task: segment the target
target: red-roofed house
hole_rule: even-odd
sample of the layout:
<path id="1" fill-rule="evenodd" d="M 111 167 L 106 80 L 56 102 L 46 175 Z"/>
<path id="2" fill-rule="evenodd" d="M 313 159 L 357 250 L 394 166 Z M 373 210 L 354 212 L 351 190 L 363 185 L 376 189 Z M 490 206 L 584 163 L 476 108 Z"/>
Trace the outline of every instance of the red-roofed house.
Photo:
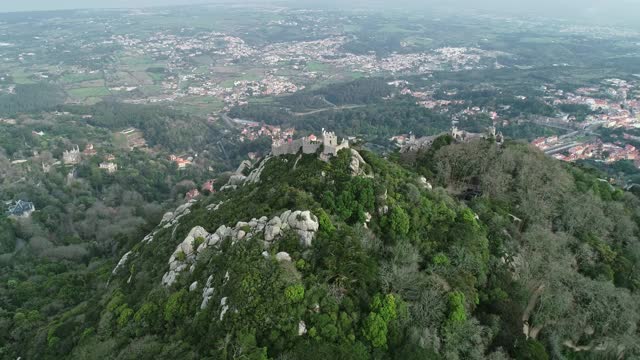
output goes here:
<path id="1" fill-rule="evenodd" d="M 97 152 L 94 148 L 94 145 L 92 144 L 87 144 L 86 148 L 84 149 L 83 154 L 86 156 L 93 156 L 97 154 Z"/>
<path id="2" fill-rule="evenodd" d="M 209 180 L 203 184 L 202 189 L 203 191 L 207 191 L 211 193 L 215 193 L 214 185 L 215 181 L 214 179 L 210 180 Z"/>

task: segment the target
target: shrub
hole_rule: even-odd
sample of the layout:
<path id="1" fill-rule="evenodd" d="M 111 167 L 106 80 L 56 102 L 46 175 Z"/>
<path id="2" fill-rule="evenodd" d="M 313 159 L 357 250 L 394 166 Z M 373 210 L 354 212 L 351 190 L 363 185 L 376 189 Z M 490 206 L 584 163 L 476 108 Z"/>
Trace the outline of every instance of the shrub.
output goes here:
<path id="1" fill-rule="evenodd" d="M 179 251 L 176 255 L 176 259 L 180 261 L 185 261 L 186 259 L 186 255 L 183 251 Z"/>
<path id="2" fill-rule="evenodd" d="M 437 253 L 433 258 L 433 263 L 436 265 L 442 265 L 446 266 L 450 265 L 450 260 L 446 255 L 442 253 Z"/>
<path id="3" fill-rule="evenodd" d="M 465 308 L 465 297 L 463 293 L 459 291 L 455 291 L 449 294 L 449 310 L 450 308 L 449 322 L 452 324 L 459 324 L 464 322 L 467 320 L 467 316 Z"/>
<path id="4" fill-rule="evenodd" d="M 293 303 L 301 302 L 304 298 L 304 293 L 305 291 L 303 285 L 297 284 L 298 285 L 294 285 L 288 286 L 285 290 L 285 295 L 288 300 Z"/>
<path id="5" fill-rule="evenodd" d="M 202 237 L 198 237 L 194 239 L 193 246 L 194 249 L 198 249 L 200 245 L 204 243 L 205 239 Z"/>

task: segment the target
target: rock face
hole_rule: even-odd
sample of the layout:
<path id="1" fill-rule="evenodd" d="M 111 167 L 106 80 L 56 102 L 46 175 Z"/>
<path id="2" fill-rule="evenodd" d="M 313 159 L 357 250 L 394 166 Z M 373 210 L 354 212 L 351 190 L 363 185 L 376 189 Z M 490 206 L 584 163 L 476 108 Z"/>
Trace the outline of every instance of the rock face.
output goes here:
<path id="1" fill-rule="evenodd" d="M 281 217 L 275 217 L 269 221 L 265 230 L 265 234 L 264 239 L 269 242 L 273 241 L 277 236 L 281 235 L 282 231 L 282 222 L 280 218 Z"/>
<path id="2" fill-rule="evenodd" d="M 246 179 L 246 176 L 245 176 L 241 174 L 235 174 L 230 177 L 228 182 L 227 185 L 242 185 Z"/>
<path id="3" fill-rule="evenodd" d="M 177 224 L 180 219 L 181 218 L 191 213 L 190 207 L 198 201 L 194 199 L 180 206 L 173 212 L 169 212 L 164 214 L 163 218 L 160 224 L 163 228 L 168 228 L 173 226 Z"/>
<path id="4" fill-rule="evenodd" d="M 238 174 L 242 174 L 247 170 L 251 168 L 252 166 L 251 162 L 248 160 L 243 160 L 237 169 L 236 172 Z"/>
<path id="5" fill-rule="evenodd" d="M 115 275 L 119 270 L 121 268 L 125 265 L 129 257 L 132 253 L 132 251 L 128 251 L 130 252 L 125 253 L 121 259 L 119 261 L 115 268 L 113 269 L 112 274 Z"/>
<path id="6" fill-rule="evenodd" d="M 225 201 L 217 203 L 216 203 L 208 205 L 206 208 L 209 211 L 217 211 L 224 202 Z"/>
<path id="7" fill-rule="evenodd" d="M 310 246 L 319 227 L 318 218 L 309 211 L 295 211 L 287 210 L 279 216 L 275 216 L 270 220 L 265 216 L 258 219 L 254 218 L 247 222 L 240 221 L 234 227 L 221 226 L 212 234 L 208 233 L 205 229 L 199 226 L 194 227 L 180 244 L 176 248 L 168 261 L 169 269 L 162 278 L 162 285 L 169 286 L 174 284 L 179 274 L 185 270 L 194 271 L 198 255 L 209 247 L 217 248 L 222 241 L 227 238 L 231 238 L 232 244 L 258 236 L 264 238 L 264 245 L 267 249 L 274 240 L 283 235 L 286 230 L 293 230 L 299 237 L 301 244 L 305 246 Z M 292 261 L 288 253 L 278 253 L 275 258 L 279 261 Z"/>
<path id="8" fill-rule="evenodd" d="M 278 262 L 287 261 L 287 262 L 291 262 L 292 261 L 291 257 L 288 253 L 284 252 L 278 252 L 275 257 Z"/>
<path id="9" fill-rule="evenodd" d="M 259 163 L 258 167 L 252 170 L 248 176 L 245 176 L 244 173 L 247 169 L 251 168 L 251 163 L 247 161 L 244 161 L 237 170 L 234 175 L 232 175 L 227 183 L 221 189 L 221 191 L 230 190 L 236 190 L 239 186 L 243 186 L 247 184 L 256 183 L 260 181 L 260 177 L 265 167 L 266 163 L 270 160 L 272 156 L 267 156 Z"/>
<path id="10" fill-rule="evenodd" d="M 432 186 L 427 180 L 426 177 L 422 176 L 419 178 L 419 182 L 422 187 L 427 190 L 432 190 L 433 187 Z"/>
<path id="11" fill-rule="evenodd" d="M 213 295 L 214 291 L 214 288 L 212 287 L 213 275 L 210 275 L 208 278 L 205 286 L 202 293 L 203 300 L 200 307 L 201 309 L 205 309 L 207 307 L 208 303 Z"/>
<path id="12" fill-rule="evenodd" d="M 367 174 L 366 173 L 364 167 L 366 164 L 365 160 L 362 157 L 356 150 L 352 149 L 351 150 L 351 156 L 352 154 L 350 165 L 351 175 L 354 176 L 371 176 Z"/>
<path id="13" fill-rule="evenodd" d="M 162 219 L 157 228 L 169 228 L 174 226 L 178 223 L 181 218 L 191 213 L 190 207 L 198 201 L 194 199 L 180 206 L 173 212 L 168 212 L 164 214 Z M 155 234 L 159 231 L 156 229 L 151 233 L 145 236 L 145 237 L 142 241 L 145 243 L 149 243 L 153 241 Z"/>
<path id="14" fill-rule="evenodd" d="M 291 212 L 290 209 L 279 216 L 279 221 L 274 218 L 270 222 L 274 222 L 270 229 L 268 224 L 266 233 L 276 236 L 282 234 L 282 231 L 290 229 L 294 230 L 299 235 L 301 243 L 305 246 L 310 246 L 314 236 L 318 229 L 319 225 L 317 217 L 308 211 L 297 211 Z M 266 236 L 265 237 L 265 241 L 270 241 Z"/>
<path id="15" fill-rule="evenodd" d="M 197 252 L 202 250 L 208 246 L 211 236 L 204 228 L 197 226 L 192 229 L 186 237 L 183 242 L 178 245 L 169 260 L 169 270 L 163 277 L 162 281 L 163 285 L 168 286 L 172 285 L 175 281 L 178 274 L 195 263 Z M 201 243 L 197 243 L 196 239 L 200 239 Z"/>
<path id="16" fill-rule="evenodd" d="M 227 303 L 228 298 L 227 297 L 223 297 L 221 300 L 220 304 L 221 308 L 220 317 L 220 321 L 222 321 L 224 317 L 224 316 L 229 309 L 229 305 Z"/>
<path id="17" fill-rule="evenodd" d="M 267 156 L 260 162 L 259 167 L 255 169 L 247 176 L 246 183 L 256 183 L 260 181 L 260 177 L 264 169 L 266 164 L 271 158 L 271 156 Z"/>
<path id="18" fill-rule="evenodd" d="M 303 320 L 301 320 L 298 325 L 298 336 L 301 336 L 306 334 L 307 333 L 307 329 L 306 324 Z"/>

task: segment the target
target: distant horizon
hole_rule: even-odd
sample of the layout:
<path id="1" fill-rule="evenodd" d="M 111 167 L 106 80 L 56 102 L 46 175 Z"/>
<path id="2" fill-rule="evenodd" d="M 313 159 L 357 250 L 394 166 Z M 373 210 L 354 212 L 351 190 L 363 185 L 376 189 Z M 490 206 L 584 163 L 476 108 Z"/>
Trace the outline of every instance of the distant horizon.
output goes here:
<path id="1" fill-rule="evenodd" d="M 508 15 L 572 19 L 597 25 L 606 24 L 630 26 L 635 28 L 639 26 L 635 14 L 640 13 L 640 0 L 611 0 L 604 4 L 600 1 L 594 0 L 539 0 L 534 3 L 526 0 L 488 0 L 480 2 L 473 0 L 352 0 L 348 1 L 338 0 L 244 0 L 238 1 L 226 0 L 83 0 L 52 1 L 48 0 L 23 0 L 6 4 L 0 4 L 0 14 L 74 10 L 127 9 L 216 4 L 243 5 L 287 5 L 293 7 L 308 7 L 330 9 L 358 8 L 379 9 L 384 8 L 426 10 L 434 9 L 461 12 L 469 10 Z"/>
<path id="2" fill-rule="evenodd" d="M 104 9 L 124 9 L 147 8 L 186 5 L 202 5 L 218 3 L 228 3 L 233 1 L 227 0 L 157 0 L 135 0 L 131 1 L 119 0 L 113 0 L 106 3 L 101 0 L 75 1 L 67 1 L 63 4 L 58 4 L 52 5 L 52 1 L 43 2 L 35 0 L 25 0 L 18 4 L 7 4 L 8 8 L 4 5 L 0 5 L 0 13 L 17 13 L 40 12 L 47 12 L 71 10 L 82 10 L 93 9 L 97 10 Z"/>

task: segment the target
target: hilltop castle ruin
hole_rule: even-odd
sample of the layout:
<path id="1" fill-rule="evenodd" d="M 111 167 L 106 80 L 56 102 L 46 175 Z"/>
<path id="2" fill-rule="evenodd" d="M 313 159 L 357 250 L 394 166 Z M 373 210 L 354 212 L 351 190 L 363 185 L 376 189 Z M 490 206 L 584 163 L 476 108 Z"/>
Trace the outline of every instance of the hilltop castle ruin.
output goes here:
<path id="1" fill-rule="evenodd" d="M 457 142 L 468 142 L 477 139 L 493 139 L 498 146 L 501 146 L 504 142 L 504 135 L 493 126 L 488 127 L 484 133 L 473 133 L 458 129 L 457 126 L 453 126 L 448 134 Z M 415 135 L 411 134 L 408 140 L 401 147 L 400 152 L 403 153 L 429 149 L 433 144 L 436 139 L 445 134 L 416 138 Z"/>
<path id="2" fill-rule="evenodd" d="M 328 132 L 323 129 L 321 138 L 317 139 L 314 137 L 305 137 L 295 140 L 289 139 L 285 141 L 281 139 L 277 140 L 272 143 L 272 155 L 276 156 L 288 154 L 295 154 L 301 151 L 305 154 L 315 154 L 322 145 L 321 159 L 327 161 L 330 157 L 335 156 L 340 150 L 349 148 L 349 142 L 344 138 L 341 143 L 338 143 L 338 139 L 334 132 Z"/>
<path id="3" fill-rule="evenodd" d="M 66 151 L 63 152 L 63 161 L 65 165 L 76 165 L 80 163 L 81 159 L 81 153 L 78 146 L 74 146 L 72 150 Z"/>

